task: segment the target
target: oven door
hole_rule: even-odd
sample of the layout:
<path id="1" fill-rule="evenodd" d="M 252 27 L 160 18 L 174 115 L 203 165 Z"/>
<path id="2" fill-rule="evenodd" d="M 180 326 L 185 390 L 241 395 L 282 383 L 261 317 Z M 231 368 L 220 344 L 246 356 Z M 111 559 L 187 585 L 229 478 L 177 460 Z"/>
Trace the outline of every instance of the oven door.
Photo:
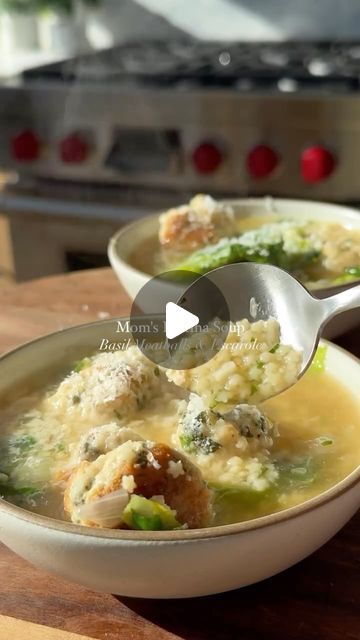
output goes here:
<path id="1" fill-rule="evenodd" d="M 0 210 L 7 220 L 12 248 L 13 264 L 16 280 L 21 281 L 79 269 L 108 266 L 107 245 L 110 238 L 120 227 L 143 216 L 168 208 L 175 201 L 185 201 L 189 194 L 166 194 L 159 191 L 142 193 L 140 189 L 133 193 L 129 190 L 93 189 L 64 185 L 26 185 L 20 184 L 8 185 L 0 194 Z"/>

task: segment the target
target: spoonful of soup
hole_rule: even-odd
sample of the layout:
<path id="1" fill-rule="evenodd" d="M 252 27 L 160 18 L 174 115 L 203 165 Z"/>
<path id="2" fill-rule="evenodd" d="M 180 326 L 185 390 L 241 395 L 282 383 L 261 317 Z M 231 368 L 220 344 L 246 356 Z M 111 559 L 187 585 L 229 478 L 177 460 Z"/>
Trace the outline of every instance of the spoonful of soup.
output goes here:
<path id="1" fill-rule="evenodd" d="M 316 298 L 295 278 L 281 269 L 270 265 L 250 263 L 238 263 L 218 268 L 206 274 L 206 278 L 211 280 L 221 291 L 229 308 L 231 323 L 237 322 L 240 318 L 254 326 L 273 322 L 279 327 L 281 348 L 286 344 L 296 353 L 301 353 L 302 363 L 296 362 L 297 374 L 289 377 L 283 387 L 290 386 L 307 370 L 313 360 L 320 337 L 327 322 L 338 314 L 360 306 L 360 286 L 353 287 L 334 296 L 320 300 Z M 204 319 L 204 309 L 209 308 L 209 323 L 214 319 L 214 310 L 208 300 L 203 300 L 199 294 L 200 288 L 195 282 L 186 291 L 180 304 L 198 315 L 201 308 Z M 260 385 L 252 394 L 248 394 L 252 401 L 265 400 L 266 392 L 259 395 Z M 268 356 L 262 355 L 256 361 L 254 366 L 261 369 L 267 365 Z M 273 361 L 272 368 L 274 381 L 281 363 Z M 268 393 L 268 398 L 282 390 L 275 385 L 272 391 Z M 186 372 L 187 377 L 191 376 L 195 379 L 198 374 L 194 368 L 193 372 Z M 266 351 L 271 352 L 278 350 L 277 344 Z M 192 383 L 192 391 L 197 391 Z"/>

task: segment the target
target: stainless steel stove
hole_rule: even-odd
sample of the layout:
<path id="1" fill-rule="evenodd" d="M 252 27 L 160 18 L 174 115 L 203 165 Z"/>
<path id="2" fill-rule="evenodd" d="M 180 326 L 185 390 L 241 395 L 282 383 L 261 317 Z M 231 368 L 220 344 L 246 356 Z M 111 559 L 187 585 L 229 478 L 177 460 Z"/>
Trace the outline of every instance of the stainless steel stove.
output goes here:
<path id="1" fill-rule="evenodd" d="M 141 187 L 157 193 L 180 193 L 204 190 L 216 194 L 269 194 L 346 201 L 360 201 L 360 43 L 326 43 L 232 44 L 183 41 L 134 43 L 75 59 L 30 70 L 13 86 L 2 87 L 0 95 L 0 168 L 14 170 L 20 175 L 19 187 L 30 180 L 53 182 L 99 185 L 120 185 L 127 190 Z"/>

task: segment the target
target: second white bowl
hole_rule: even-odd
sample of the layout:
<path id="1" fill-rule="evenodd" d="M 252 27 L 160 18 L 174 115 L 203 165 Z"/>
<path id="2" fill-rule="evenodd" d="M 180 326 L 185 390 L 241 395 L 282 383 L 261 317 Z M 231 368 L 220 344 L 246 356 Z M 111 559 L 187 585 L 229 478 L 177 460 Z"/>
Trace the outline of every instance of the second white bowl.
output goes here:
<path id="1" fill-rule="evenodd" d="M 308 219 L 337 222 L 348 228 L 360 230 L 360 214 L 357 210 L 342 206 L 312 201 L 269 198 L 226 200 L 234 209 L 235 215 L 240 218 L 259 216 L 272 216 L 276 214 L 291 219 Z M 150 274 L 140 271 L 132 265 L 132 257 L 134 252 L 142 250 L 143 243 L 157 235 L 159 224 L 159 213 L 144 218 L 124 227 L 111 238 L 108 249 L 108 254 L 111 265 L 123 286 L 133 300 L 139 291 L 151 278 Z M 325 337 L 332 338 L 345 332 L 357 326 L 360 322 L 360 310 L 356 310 L 345 313 L 331 321 L 326 328 Z M 313 295 L 320 298 L 324 298 L 335 294 L 359 282 L 359 280 L 354 283 L 324 287 L 312 290 Z"/>

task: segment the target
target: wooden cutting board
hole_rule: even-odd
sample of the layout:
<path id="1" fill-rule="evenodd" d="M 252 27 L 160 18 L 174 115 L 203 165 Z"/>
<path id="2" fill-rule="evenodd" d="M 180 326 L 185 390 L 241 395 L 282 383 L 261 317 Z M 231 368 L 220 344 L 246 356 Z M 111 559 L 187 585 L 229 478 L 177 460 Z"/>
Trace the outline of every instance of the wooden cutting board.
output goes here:
<path id="1" fill-rule="evenodd" d="M 45 626 L 32 623 L 5 616 L 0 615 L 0 640 L 92 640 L 87 636 L 79 635 L 63 631 Z"/>

